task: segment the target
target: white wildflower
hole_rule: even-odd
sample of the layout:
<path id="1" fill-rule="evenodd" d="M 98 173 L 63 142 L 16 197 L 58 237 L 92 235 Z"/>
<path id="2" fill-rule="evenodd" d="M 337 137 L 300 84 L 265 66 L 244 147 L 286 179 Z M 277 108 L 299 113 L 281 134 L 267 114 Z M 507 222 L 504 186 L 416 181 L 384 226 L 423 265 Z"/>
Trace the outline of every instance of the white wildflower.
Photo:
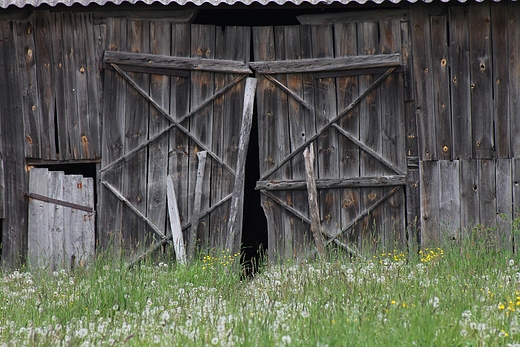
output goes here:
<path id="1" fill-rule="evenodd" d="M 213 337 L 211 340 L 211 344 L 213 345 L 217 345 L 219 341 L 218 337 Z"/>
<path id="2" fill-rule="evenodd" d="M 282 343 L 284 346 L 287 345 L 291 344 L 292 340 L 290 336 L 288 335 L 283 335 L 281 339 Z"/>
<path id="3" fill-rule="evenodd" d="M 82 328 L 80 329 L 76 332 L 76 336 L 79 338 L 83 338 L 88 334 L 88 330 L 86 328 Z"/>

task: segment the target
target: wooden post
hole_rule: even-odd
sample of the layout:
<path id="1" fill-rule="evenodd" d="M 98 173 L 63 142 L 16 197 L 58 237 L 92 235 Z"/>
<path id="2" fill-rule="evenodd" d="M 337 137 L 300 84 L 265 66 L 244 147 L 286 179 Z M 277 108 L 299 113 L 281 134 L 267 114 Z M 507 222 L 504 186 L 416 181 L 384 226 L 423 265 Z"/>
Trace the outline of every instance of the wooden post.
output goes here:
<path id="1" fill-rule="evenodd" d="M 243 116 L 241 129 L 240 133 L 235 182 L 232 198 L 228 226 L 228 231 L 225 248 L 234 254 L 239 251 L 240 240 L 242 233 L 243 201 L 245 178 L 245 166 L 250 134 L 252 125 L 253 113 L 254 99 L 257 82 L 256 78 L 247 78 L 244 97 Z"/>
<path id="2" fill-rule="evenodd" d="M 202 190 L 203 186 L 205 168 L 207 152 L 206 151 L 202 151 L 197 153 L 198 160 L 197 179 L 196 177 L 195 193 L 193 209 L 192 220 L 192 226 L 190 235 L 188 243 L 188 256 L 190 261 L 193 260 L 195 253 L 195 242 L 196 244 L 198 226 L 201 215 L 200 211 L 201 205 Z"/>
<path id="3" fill-rule="evenodd" d="M 320 257 L 325 257 L 325 252 L 324 241 L 321 232 L 321 226 L 319 212 L 318 198 L 314 173 L 314 153 L 313 142 L 304 151 L 305 168 L 307 185 L 309 207 L 311 223 L 311 229 L 315 242 L 317 251 Z"/>
<path id="4" fill-rule="evenodd" d="M 172 233 L 172 238 L 176 256 L 177 261 L 182 264 L 186 264 L 186 253 L 182 231 L 181 223 L 178 208 L 174 186 L 173 180 L 171 176 L 167 176 L 167 194 L 168 210 L 170 222 Z"/>

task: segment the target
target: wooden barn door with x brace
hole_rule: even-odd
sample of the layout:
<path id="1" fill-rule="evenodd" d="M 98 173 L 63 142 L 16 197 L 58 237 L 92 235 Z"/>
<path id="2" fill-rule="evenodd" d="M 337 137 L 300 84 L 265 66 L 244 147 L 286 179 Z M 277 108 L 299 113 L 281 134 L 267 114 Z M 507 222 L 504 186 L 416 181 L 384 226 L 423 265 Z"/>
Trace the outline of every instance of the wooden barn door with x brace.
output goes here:
<path id="1" fill-rule="evenodd" d="M 303 151 L 312 144 L 316 159 L 313 170 L 319 203 L 319 227 L 327 244 L 334 242 L 351 250 L 364 242 L 389 245 L 405 242 L 405 208 L 406 156 L 404 144 L 403 76 L 401 67 L 401 30 L 399 21 L 343 23 L 332 25 L 311 25 L 276 27 L 259 27 L 253 29 L 254 61 L 250 64 L 258 80 L 257 96 L 260 157 L 260 181 L 256 184 L 262 193 L 262 204 L 268 220 L 269 258 L 274 259 L 306 256 L 314 251 L 314 242 L 310 227 L 311 223 Z"/>
<path id="2" fill-rule="evenodd" d="M 238 252 L 240 240 L 244 167 L 251 122 L 256 80 L 249 78 L 250 36 L 251 29 L 246 27 L 221 28 L 208 25 L 175 24 L 164 21 L 132 20 L 113 18 L 108 20 L 106 50 L 104 54 L 104 84 L 103 151 L 101 175 L 102 184 L 100 221 L 101 239 L 105 246 L 123 244 L 124 251 L 136 260 L 172 240 L 167 213 L 167 181 L 172 181 L 188 256 L 192 256 L 196 249 L 227 249 Z"/>

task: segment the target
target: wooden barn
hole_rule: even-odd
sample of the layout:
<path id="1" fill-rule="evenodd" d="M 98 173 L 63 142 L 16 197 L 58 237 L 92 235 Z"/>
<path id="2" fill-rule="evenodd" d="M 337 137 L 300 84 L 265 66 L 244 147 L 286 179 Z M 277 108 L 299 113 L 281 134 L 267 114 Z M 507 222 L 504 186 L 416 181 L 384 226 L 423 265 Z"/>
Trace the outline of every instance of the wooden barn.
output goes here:
<path id="1" fill-rule="evenodd" d="M 131 261 L 169 245 L 190 257 L 198 250 L 256 251 L 267 248 L 270 260 L 306 256 L 320 250 L 321 242 L 351 249 L 364 244 L 386 247 L 433 246 L 446 239 L 458 240 L 467 233 L 484 233 L 504 247 L 515 248 L 520 187 L 520 4 L 516 2 L 431 1 L 281 0 L 157 0 L 0 0 L 0 192 L 1 256 L 4 266 L 17 267 L 28 260 L 36 265 L 69 266 L 89 260 L 99 249 L 122 251 Z"/>

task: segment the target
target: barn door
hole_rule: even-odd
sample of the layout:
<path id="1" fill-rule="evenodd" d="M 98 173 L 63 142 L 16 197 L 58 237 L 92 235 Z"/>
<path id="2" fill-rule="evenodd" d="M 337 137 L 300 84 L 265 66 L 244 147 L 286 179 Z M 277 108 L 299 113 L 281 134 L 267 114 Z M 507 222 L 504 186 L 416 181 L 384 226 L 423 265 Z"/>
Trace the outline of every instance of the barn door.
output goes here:
<path id="1" fill-rule="evenodd" d="M 403 77 L 400 71 L 401 58 L 399 53 L 401 45 L 399 21 L 382 24 L 377 22 L 327 25 L 253 28 L 255 62 L 250 65 L 256 72 L 258 80 L 257 100 L 258 110 L 260 156 L 260 181 L 256 183 L 262 194 L 262 204 L 268 220 L 269 258 L 301 256 L 312 251 L 314 242 L 310 230 L 309 206 L 307 198 L 303 152 L 312 142 L 316 160 L 314 171 L 318 191 L 321 226 L 327 243 L 335 242 L 340 245 L 370 243 L 389 245 L 405 242 L 405 203 L 403 187 L 406 181 L 406 158 L 404 148 Z"/>
<path id="2" fill-rule="evenodd" d="M 223 249 L 226 245 L 232 199 L 240 199 L 240 188 L 236 195 L 237 175 L 243 165 L 239 160 L 239 144 L 243 122 L 243 108 L 247 77 L 251 72 L 248 67 L 250 44 L 250 28 L 218 28 L 214 26 L 180 24 L 139 20 L 109 19 L 107 26 L 107 50 L 104 55 L 105 73 L 105 94 L 102 172 L 102 208 L 106 209 L 101 216 L 100 226 L 104 245 L 114 242 L 117 248 L 121 244 L 137 258 L 171 240 L 167 212 L 167 179 L 169 175 L 173 182 L 185 243 L 190 249 Z M 230 251 L 237 251 L 241 234 L 237 231 Z M 241 225 L 240 215 L 234 225 Z"/>
<path id="3" fill-rule="evenodd" d="M 93 178 L 87 178 L 80 175 L 66 175 L 60 171 L 50 171 L 44 168 L 32 168 L 29 173 L 29 190 L 26 194 L 29 198 L 28 241 L 28 258 L 31 266 L 42 267 L 47 267 L 52 270 L 62 268 L 70 269 L 76 265 L 84 265 L 94 256 L 95 236 L 94 187 Z"/>

